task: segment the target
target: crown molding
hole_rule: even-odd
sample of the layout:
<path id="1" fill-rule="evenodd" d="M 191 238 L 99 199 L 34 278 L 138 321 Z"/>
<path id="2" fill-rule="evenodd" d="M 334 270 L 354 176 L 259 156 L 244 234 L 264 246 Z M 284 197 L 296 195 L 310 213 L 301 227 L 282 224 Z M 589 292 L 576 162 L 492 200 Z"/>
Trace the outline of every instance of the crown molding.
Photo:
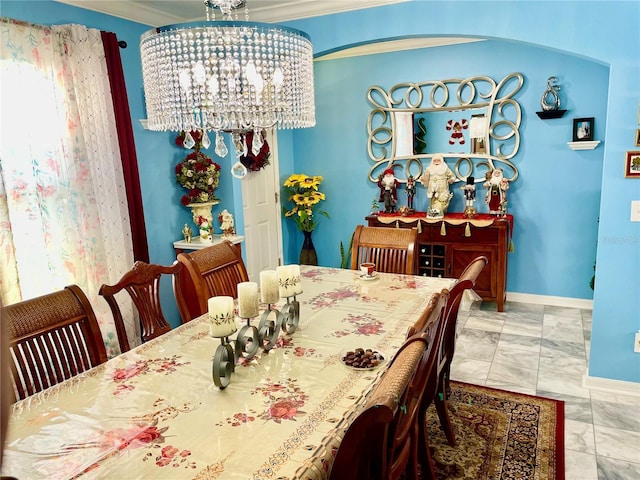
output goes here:
<path id="1" fill-rule="evenodd" d="M 127 1 L 115 0 L 53 0 L 57 2 L 101 13 L 155 27 L 179 23 L 203 20 L 207 17 L 201 0 L 167 0 L 149 1 L 131 0 Z M 350 1 L 340 0 L 271 0 L 254 1 L 248 0 L 250 21 L 273 23 L 357 10 L 405 2 L 410 0 L 354 0 Z"/>
<path id="2" fill-rule="evenodd" d="M 160 11 L 144 2 L 104 1 L 81 0 L 53 0 L 56 2 L 79 8 L 109 15 L 138 23 L 155 27 L 170 24 L 181 23 L 185 21 L 183 17 L 177 15 L 173 15 L 165 11 Z"/>
<path id="3" fill-rule="evenodd" d="M 420 38 L 415 38 L 373 42 L 344 49 L 326 54 L 322 54 L 314 58 L 315 61 L 333 60 L 368 55 L 394 52 L 417 49 L 451 45 L 484 41 L 484 39 L 478 38 L 444 37 L 422 37 Z"/>

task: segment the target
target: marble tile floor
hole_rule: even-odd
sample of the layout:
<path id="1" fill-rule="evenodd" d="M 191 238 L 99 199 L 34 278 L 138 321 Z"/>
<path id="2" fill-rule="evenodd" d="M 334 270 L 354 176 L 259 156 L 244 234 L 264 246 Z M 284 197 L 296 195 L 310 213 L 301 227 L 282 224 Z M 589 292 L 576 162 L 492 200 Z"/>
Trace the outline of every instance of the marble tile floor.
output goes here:
<path id="1" fill-rule="evenodd" d="M 627 396 L 582 388 L 582 378 L 588 363 L 591 328 L 591 310 L 513 302 L 506 303 L 504 312 L 497 312 L 495 303 L 482 302 L 473 305 L 470 310 L 460 311 L 458 321 L 458 335 L 451 375 L 452 379 L 512 391 L 558 399 L 565 401 L 565 480 L 640 480 L 640 397 Z"/>

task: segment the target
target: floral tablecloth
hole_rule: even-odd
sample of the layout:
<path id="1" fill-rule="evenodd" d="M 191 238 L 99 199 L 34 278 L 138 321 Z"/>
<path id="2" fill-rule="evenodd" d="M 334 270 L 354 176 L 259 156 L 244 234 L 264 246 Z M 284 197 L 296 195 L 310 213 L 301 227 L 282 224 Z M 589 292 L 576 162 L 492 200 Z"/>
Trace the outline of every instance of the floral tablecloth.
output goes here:
<path id="1" fill-rule="evenodd" d="M 323 477 L 328 467 L 314 459 L 319 445 L 375 383 L 385 366 L 373 371 L 356 371 L 340 363 L 343 350 L 369 346 L 391 356 L 403 342 L 408 327 L 416 321 L 432 293 L 450 286 L 452 280 L 379 273 L 374 280 L 361 279 L 358 271 L 302 266 L 304 293 L 300 295 L 300 323 L 294 334 L 280 337 L 275 348 L 237 366 L 229 386 L 222 391 L 212 383 L 212 358 L 220 340 L 209 337 L 207 320 L 203 316 L 69 381 L 15 404 L 10 421 L 2 474 L 27 479 L 109 478 L 116 479 L 282 479 Z"/>

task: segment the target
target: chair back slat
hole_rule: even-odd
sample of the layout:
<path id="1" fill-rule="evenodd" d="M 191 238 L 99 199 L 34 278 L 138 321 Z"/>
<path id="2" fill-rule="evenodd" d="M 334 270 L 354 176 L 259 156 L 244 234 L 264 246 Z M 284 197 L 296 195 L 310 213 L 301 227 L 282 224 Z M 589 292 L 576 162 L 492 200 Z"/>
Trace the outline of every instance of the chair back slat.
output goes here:
<path id="1" fill-rule="evenodd" d="M 106 361 L 106 351 L 94 312 L 84 292 L 76 285 L 71 285 L 62 290 L 6 306 L 2 309 L 3 319 L 8 324 L 10 372 L 15 400 L 25 398 L 84 372 Z"/>
<path id="2" fill-rule="evenodd" d="M 214 296 L 230 296 L 237 299 L 237 284 L 249 280 L 248 274 L 239 249 L 227 240 L 218 244 L 188 253 L 180 253 L 177 257 L 178 262 L 184 265 L 184 271 L 175 287 L 177 292 L 176 297 L 182 298 L 182 305 L 178 305 L 183 323 L 208 312 L 208 299 Z"/>
<path id="3" fill-rule="evenodd" d="M 40 356 L 42 364 L 49 361 L 53 368 L 52 374 L 54 380 L 48 382 L 47 387 L 64 379 L 64 371 L 70 372 L 70 376 L 74 376 L 83 371 L 83 368 L 77 368 L 74 363 L 70 363 L 65 359 L 74 352 L 72 351 L 80 347 L 72 345 L 70 342 L 60 340 L 66 340 L 65 330 L 70 329 L 71 325 L 63 326 L 57 330 L 32 339 L 33 351 L 37 351 Z M 42 376 L 47 375 L 47 371 L 42 370 Z M 41 358 L 45 356 L 49 358 Z"/>
<path id="4" fill-rule="evenodd" d="M 360 264 L 366 262 L 375 262 L 377 271 L 390 273 L 413 274 L 415 270 L 415 255 L 418 233 L 415 228 L 401 228 L 393 229 L 382 227 L 370 227 L 358 224 L 353 236 L 352 257 L 351 268 L 357 270 Z"/>
<path id="5" fill-rule="evenodd" d="M 98 292 L 107 302 L 113 314 L 121 352 L 126 352 L 131 348 L 126 334 L 124 319 L 115 295 L 124 290 L 131 298 L 139 316 L 142 343 L 146 342 L 171 330 L 170 326 L 165 317 L 160 300 L 160 284 L 162 276 L 172 276 L 172 284 L 183 269 L 182 265 L 176 262 L 170 266 L 166 266 L 136 261 L 132 269 L 125 273 L 117 283 L 113 285 L 103 284 Z"/>

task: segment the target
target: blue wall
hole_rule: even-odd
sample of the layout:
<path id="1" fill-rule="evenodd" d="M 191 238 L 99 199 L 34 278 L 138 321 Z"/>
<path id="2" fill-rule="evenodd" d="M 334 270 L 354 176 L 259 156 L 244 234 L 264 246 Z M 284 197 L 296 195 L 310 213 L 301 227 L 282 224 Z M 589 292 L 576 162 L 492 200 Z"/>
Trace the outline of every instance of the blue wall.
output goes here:
<path id="1" fill-rule="evenodd" d="M 514 240 L 515 250 L 509 259 L 508 291 L 586 299 L 593 297 L 589 285 L 596 256 L 597 225 L 602 177 L 603 148 L 587 151 L 573 151 L 566 144 L 572 140 L 572 117 L 591 116 L 597 118 L 595 138 L 602 138 L 605 129 L 608 68 L 584 59 L 532 46 L 501 41 L 488 41 L 469 44 L 407 51 L 318 62 L 315 69 L 317 98 L 323 99 L 317 107 L 317 127 L 299 132 L 296 136 L 295 165 L 297 170 L 325 176 L 323 190 L 327 195 L 326 207 L 333 219 L 323 224 L 314 235 L 321 264 L 339 265 L 339 244 L 348 242 L 350 233 L 369 211 L 371 202 L 379 193 L 377 186 L 366 178 L 373 161 L 368 158 L 366 120 L 372 108 L 367 99 L 367 90 L 372 84 L 388 88 L 400 82 L 487 75 L 498 81 L 515 70 L 524 74 L 525 84 L 516 97 L 523 109 L 520 153 L 513 159 L 521 175 L 508 190 L 509 210 L 515 217 Z M 536 114 L 548 75 L 558 75 L 568 114 L 561 119 L 541 121 Z M 461 211 L 465 208 L 460 183 L 452 185 L 454 196 L 449 211 Z M 426 190 L 418 183 L 415 207 L 426 212 Z M 476 205 L 480 212 L 489 211 L 483 200 L 485 190 L 478 184 Z M 400 205 L 406 204 L 405 192 L 399 191 Z M 450 136 L 443 127 L 440 136 L 446 141 Z M 302 237 L 298 232 L 294 239 L 298 244 Z"/>
<path id="2" fill-rule="evenodd" d="M 377 41 L 381 39 L 424 35 L 441 36 L 445 35 L 504 39 L 529 43 L 575 55 L 609 67 L 608 91 L 591 90 L 591 78 L 572 78 L 567 94 L 570 102 L 573 96 L 584 100 L 579 92 L 586 88 L 592 96 L 603 96 L 607 102 L 606 118 L 596 119 L 596 137 L 603 141 L 600 149 L 588 154 L 566 151 L 561 161 L 573 161 L 575 166 L 564 172 L 568 182 L 579 182 L 583 177 L 575 172 L 578 167 L 603 157 L 597 256 L 597 272 L 589 369 L 589 376 L 640 382 L 640 357 L 632 351 L 634 332 L 640 329 L 640 223 L 629 222 L 631 200 L 640 199 L 640 181 L 623 178 L 623 159 L 627 150 L 634 150 L 634 133 L 638 125 L 640 70 L 640 3 L 621 1 L 602 2 L 470 1 L 445 2 L 420 0 L 371 9 L 291 22 L 292 26 L 310 33 L 316 54 L 333 51 L 350 45 Z M 560 244 L 548 245 L 547 237 L 550 233 L 546 221 L 544 230 L 533 229 L 526 232 L 540 239 L 542 265 L 536 265 L 532 275 L 541 278 L 530 287 L 524 281 L 530 273 L 517 253 L 510 258 L 509 286 L 520 288 L 525 293 L 543 291 L 542 274 L 559 283 L 584 274 L 586 259 L 567 263 L 565 257 L 576 253 L 566 240 Z M 565 63 L 556 63 L 549 69 L 544 54 L 538 71 L 527 68 L 532 58 L 520 58 L 507 71 L 525 71 L 531 89 L 537 92 L 548 75 L 557 74 L 562 79 L 565 74 Z M 530 156 L 531 144 L 537 141 L 559 146 L 563 142 L 556 122 L 536 127 L 536 138 L 527 138 L 523 157 L 528 162 L 549 160 Z M 541 199 L 521 196 L 514 191 L 510 193 L 521 211 L 515 230 L 522 229 L 539 214 L 536 205 Z M 311 131 L 305 131 L 296 136 L 294 153 L 297 162 L 320 146 L 321 141 L 310 143 Z M 557 195 L 557 204 L 574 204 L 576 212 L 581 210 L 582 190 L 570 196 L 565 195 L 565 184 L 558 179 L 552 186 L 552 195 Z M 592 116 L 581 104 L 569 105 L 571 116 Z M 526 195 L 525 182 L 534 182 L 543 175 L 541 171 L 527 179 L 523 175 L 521 192 Z M 531 115 L 538 104 L 529 103 L 527 128 L 535 120 Z M 493 69 L 493 59 L 480 71 L 470 73 L 479 74 Z M 346 175 L 351 169 L 346 158 L 341 166 Z M 565 230 L 566 235 L 581 236 L 584 232 Z M 316 96 L 317 105 L 332 99 Z M 351 132 L 358 136 L 359 126 L 350 125 Z M 339 106 L 344 114 L 352 104 Z M 365 180 L 353 179 L 359 189 Z M 570 269 L 579 264 L 581 270 L 575 273 Z M 330 140 L 323 138 L 322 152 Z M 318 169 L 328 160 L 324 154 Z M 563 287 L 553 295 L 568 291 Z M 345 212 L 351 205 L 340 205 Z M 465 66 L 461 61 L 458 68 L 463 71 Z M 418 61 L 411 69 L 421 68 Z M 590 241 L 583 248 L 590 249 Z M 352 156 L 359 152 L 347 151 Z M 524 250 L 520 255 L 531 255 Z M 592 191 L 587 197 L 594 199 Z"/>
<path id="3" fill-rule="evenodd" d="M 508 291 L 580 298 L 590 298 L 587 282 L 591 275 L 596 241 L 598 270 L 594 304 L 590 370 L 592 376 L 640 382 L 640 356 L 632 352 L 633 333 L 640 329 L 640 223 L 629 223 L 630 200 L 640 199 L 640 182 L 622 178 L 624 151 L 634 150 L 634 137 L 638 122 L 640 71 L 639 2 L 561 2 L 416 1 L 288 23 L 311 34 L 316 55 L 354 44 L 404 36 L 447 35 L 492 38 L 497 41 L 376 56 L 317 63 L 316 72 L 317 128 L 278 133 L 281 181 L 294 171 L 325 176 L 326 207 L 332 218 L 323 220 L 314 236 L 322 265 L 338 265 L 340 241 L 347 242 L 352 229 L 366 215 L 376 189 L 366 178 L 367 164 L 365 121 L 370 109 L 365 96 L 367 87 L 375 83 L 388 87 L 397 82 L 483 74 L 497 79 L 516 70 L 525 74 L 526 83 L 518 98 L 523 107 L 522 148 L 517 160 L 522 177 L 509 189 L 510 208 L 516 217 L 514 237 L 516 252 L 510 256 Z M 173 167 L 186 153 L 173 145 L 175 134 L 144 131 L 136 121 L 144 117 L 138 39 L 149 27 L 51 2 L 1 2 L 1 15 L 46 24 L 78 23 L 115 32 L 130 45 L 122 53 L 133 118 L 152 262 L 169 264 L 174 258 L 171 242 L 180 236 L 180 226 L 190 221 L 190 213 L 178 203 L 182 192 L 173 177 Z M 546 79 L 551 74 L 559 77 L 568 114 L 561 120 L 541 121 L 535 115 Z M 571 138 L 571 118 L 595 116 L 595 138 L 604 141 L 595 151 L 574 152 L 565 145 Z M 239 182 L 228 174 L 232 160 L 214 158 L 222 164 L 224 173 L 219 191 L 224 207 L 240 212 Z M 283 221 L 285 261 L 296 261 L 302 237 L 289 220 Z M 164 292 L 170 304 L 170 292 Z"/>

